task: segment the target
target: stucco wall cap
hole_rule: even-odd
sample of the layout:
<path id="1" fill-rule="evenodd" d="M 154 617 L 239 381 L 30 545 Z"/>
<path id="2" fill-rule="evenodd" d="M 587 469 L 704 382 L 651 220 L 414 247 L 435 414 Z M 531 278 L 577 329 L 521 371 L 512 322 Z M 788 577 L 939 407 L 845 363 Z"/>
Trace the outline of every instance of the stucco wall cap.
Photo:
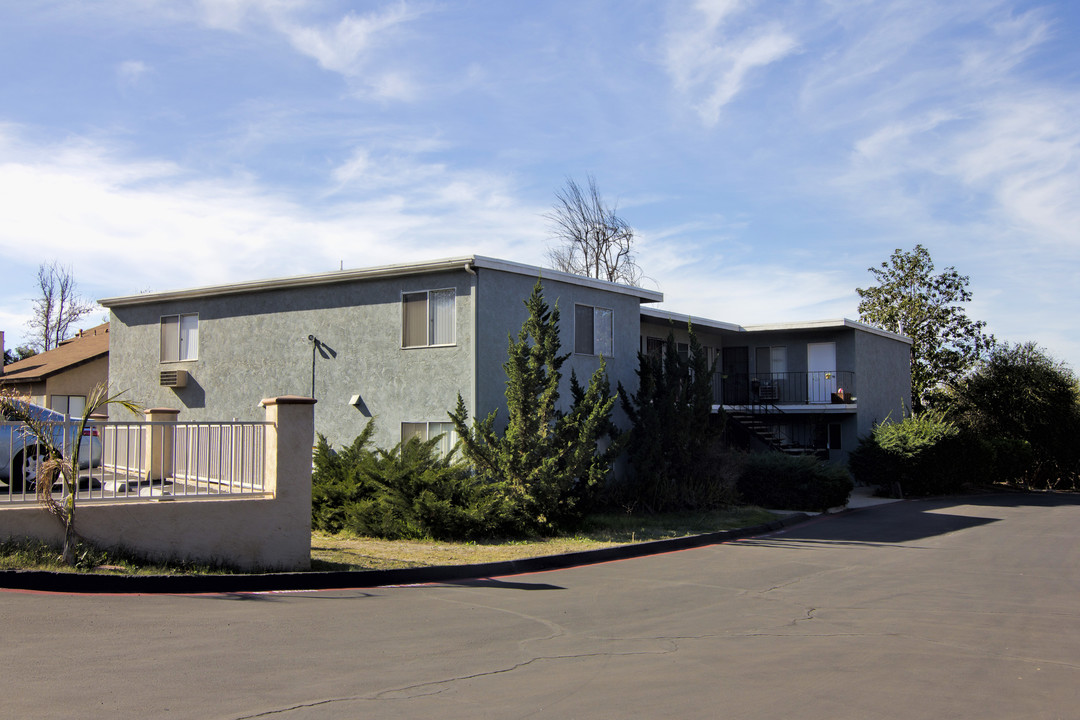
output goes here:
<path id="1" fill-rule="evenodd" d="M 264 407 L 274 405 L 312 405 L 316 404 L 317 400 L 310 397 L 295 395 L 287 395 L 261 400 L 260 405 Z"/>
<path id="2" fill-rule="evenodd" d="M 147 408 L 143 410 L 144 415 L 157 414 L 169 414 L 178 415 L 180 412 L 180 410 L 171 408 Z"/>

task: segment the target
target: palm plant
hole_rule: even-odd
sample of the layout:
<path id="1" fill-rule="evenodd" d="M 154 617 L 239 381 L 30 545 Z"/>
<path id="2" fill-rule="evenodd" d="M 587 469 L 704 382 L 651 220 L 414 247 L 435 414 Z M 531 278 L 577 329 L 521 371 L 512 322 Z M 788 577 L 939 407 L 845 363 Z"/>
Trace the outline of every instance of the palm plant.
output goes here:
<path id="1" fill-rule="evenodd" d="M 47 511 L 59 520 L 64 530 L 63 562 L 74 567 L 76 560 L 75 551 L 77 542 L 81 539 L 75 529 L 76 502 L 80 473 L 80 441 L 92 416 L 109 405 L 118 405 L 134 413 L 142 411 L 139 404 L 123 397 L 126 390 L 110 395 L 107 386 L 98 383 L 88 395 L 83 413 L 76 419 L 71 442 L 64 442 L 64 433 L 56 434 L 53 429 L 54 421 L 47 420 L 32 412 L 30 406 L 13 395 L 0 396 L 0 406 L 6 416 L 24 425 L 24 431 L 39 448 L 36 494 L 38 500 Z M 52 489 L 59 476 L 61 495 L 59 500 L 53 496 Z"/>

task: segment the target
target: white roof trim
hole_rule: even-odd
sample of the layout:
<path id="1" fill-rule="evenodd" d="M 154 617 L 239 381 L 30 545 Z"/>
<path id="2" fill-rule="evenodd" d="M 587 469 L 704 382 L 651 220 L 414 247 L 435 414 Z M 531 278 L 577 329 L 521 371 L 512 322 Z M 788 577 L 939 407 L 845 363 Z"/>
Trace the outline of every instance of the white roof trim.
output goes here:
<path id="1" fill-rule="evenodd" d="M 642 302 L 662 302 L 663 293 L 581 276 L 555 270 L 479 256 L 464 256 L 430 261 L 363 268 L 201 287 L 189 289 L 106 298 L 98 301 L 104 307 L 117 307 L 195 298 L 243 294 L 301 287 L 335 284 L 363 280 L 414 275 L 470 268 L 485 268 L 568 283 L 636 297 Z"/>
<path id="2" fill-rule="evenodd" d="M 912 340 L 908 337 L 879 328 L 857 321 L 845 318 L 824 320 L 750 325 L 744 326 L 744 330 L 749 332 L 805 330 L 846 327 L 895 340 L 908 344 L 912 344 Z"/>
<path id="3" fill-rule="evenodd" d="M 545 268 L 482 256 L 475 256 L 471 259 L 476 267 L 491 269 L 533 277 L 538 277 L 606 291 L 638 297 L 643 302 L 663 302 L 663 293 L 638 287 L 577 275 L 549 268 Z"/>
<path id="4" fill-rule="evenodd" d="M 720 321 L 663 310 L 643 307 L 641 311 L 642 318 L 659 322 L 670 321 L 677 322 L 681 325 L 689 322 L 694 326 L 733 331 L 740 331 L 744 328 L 736 324 Z"/>
<path id="5" fill-rule="evenodd" d="M 671 320 L 681 323 L 691 322 L 696 326 L 739 332 L 797 331 L 804 330 L 850 328 L 909 344 L 913 343 L 910 338 L 860 322 L 844 318 L 812 321 L 802 321 L 741 326 L 737 324 L 682 314 L 654 308 L 643 307 L 640 312 L 643 319 L 659 321 Z"/>

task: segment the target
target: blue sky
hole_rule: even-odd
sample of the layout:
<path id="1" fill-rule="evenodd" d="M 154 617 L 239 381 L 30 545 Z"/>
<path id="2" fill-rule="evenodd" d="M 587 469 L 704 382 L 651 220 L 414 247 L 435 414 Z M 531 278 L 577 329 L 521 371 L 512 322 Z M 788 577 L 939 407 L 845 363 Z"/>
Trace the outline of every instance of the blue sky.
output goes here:
<path id="1" fill-rule="evenodd" d="M 1080 357 L 1080 54 L 1080 4 L 1072 2 L 826 0 L 674 2 L 623 0 L 356 2 L 270 0 L 65 2 L 0 4 L 0 324 L 12 347 L 23 340 L 38 263 L 55 259 L 71 265 L 84 295 L 92 298 L 474 253 L 543 265 L 550 236 L 545 214 L 564 178 L 594 175 L 602 191 L 639 233 L 639 262 L 668 309 L 741 324 L 858 316 L 855 288 L 872 283 L 867 268 L 922 242 L 941 270 L 950 265 L 972 278 L 970 316 L 985 320 L 1000 340 L 1035 341 L 1076 367 Z"/>

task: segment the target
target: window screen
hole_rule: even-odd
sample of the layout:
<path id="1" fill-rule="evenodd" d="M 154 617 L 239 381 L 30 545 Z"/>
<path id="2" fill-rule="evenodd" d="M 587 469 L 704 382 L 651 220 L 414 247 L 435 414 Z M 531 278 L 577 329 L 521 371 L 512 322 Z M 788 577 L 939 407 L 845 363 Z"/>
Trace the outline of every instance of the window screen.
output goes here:
<path id="1" fill-rule="evenodd" d="M 613 356 L 613 310 L 584 305 L 575 305 L 575 341 L 574 352 L 580 354 Z"/>
<path id="2" fill-rule="evenodd" d="M 189 361 L 198 359 L 199 346 L 198 323 L 198 314 L 185 314 L 181 315 L 162 316 L 160 327 L 160 361 L 165 362 Z"/>
<path id="3" fill-rule="evenodd" d="M 451 345 L 455 343 L 455 304 L 456 292 L 452 289 L 446 289 L 403 294 L 402 299 L 403 310 L 402 347 L 422 347 L 436 345 Z"/>
<path id="4" fill-rule="evenodd" d="M 602 308 L 594 308 L 594 353 L 608 357 L 613 356 L 613 310 Z"/>

